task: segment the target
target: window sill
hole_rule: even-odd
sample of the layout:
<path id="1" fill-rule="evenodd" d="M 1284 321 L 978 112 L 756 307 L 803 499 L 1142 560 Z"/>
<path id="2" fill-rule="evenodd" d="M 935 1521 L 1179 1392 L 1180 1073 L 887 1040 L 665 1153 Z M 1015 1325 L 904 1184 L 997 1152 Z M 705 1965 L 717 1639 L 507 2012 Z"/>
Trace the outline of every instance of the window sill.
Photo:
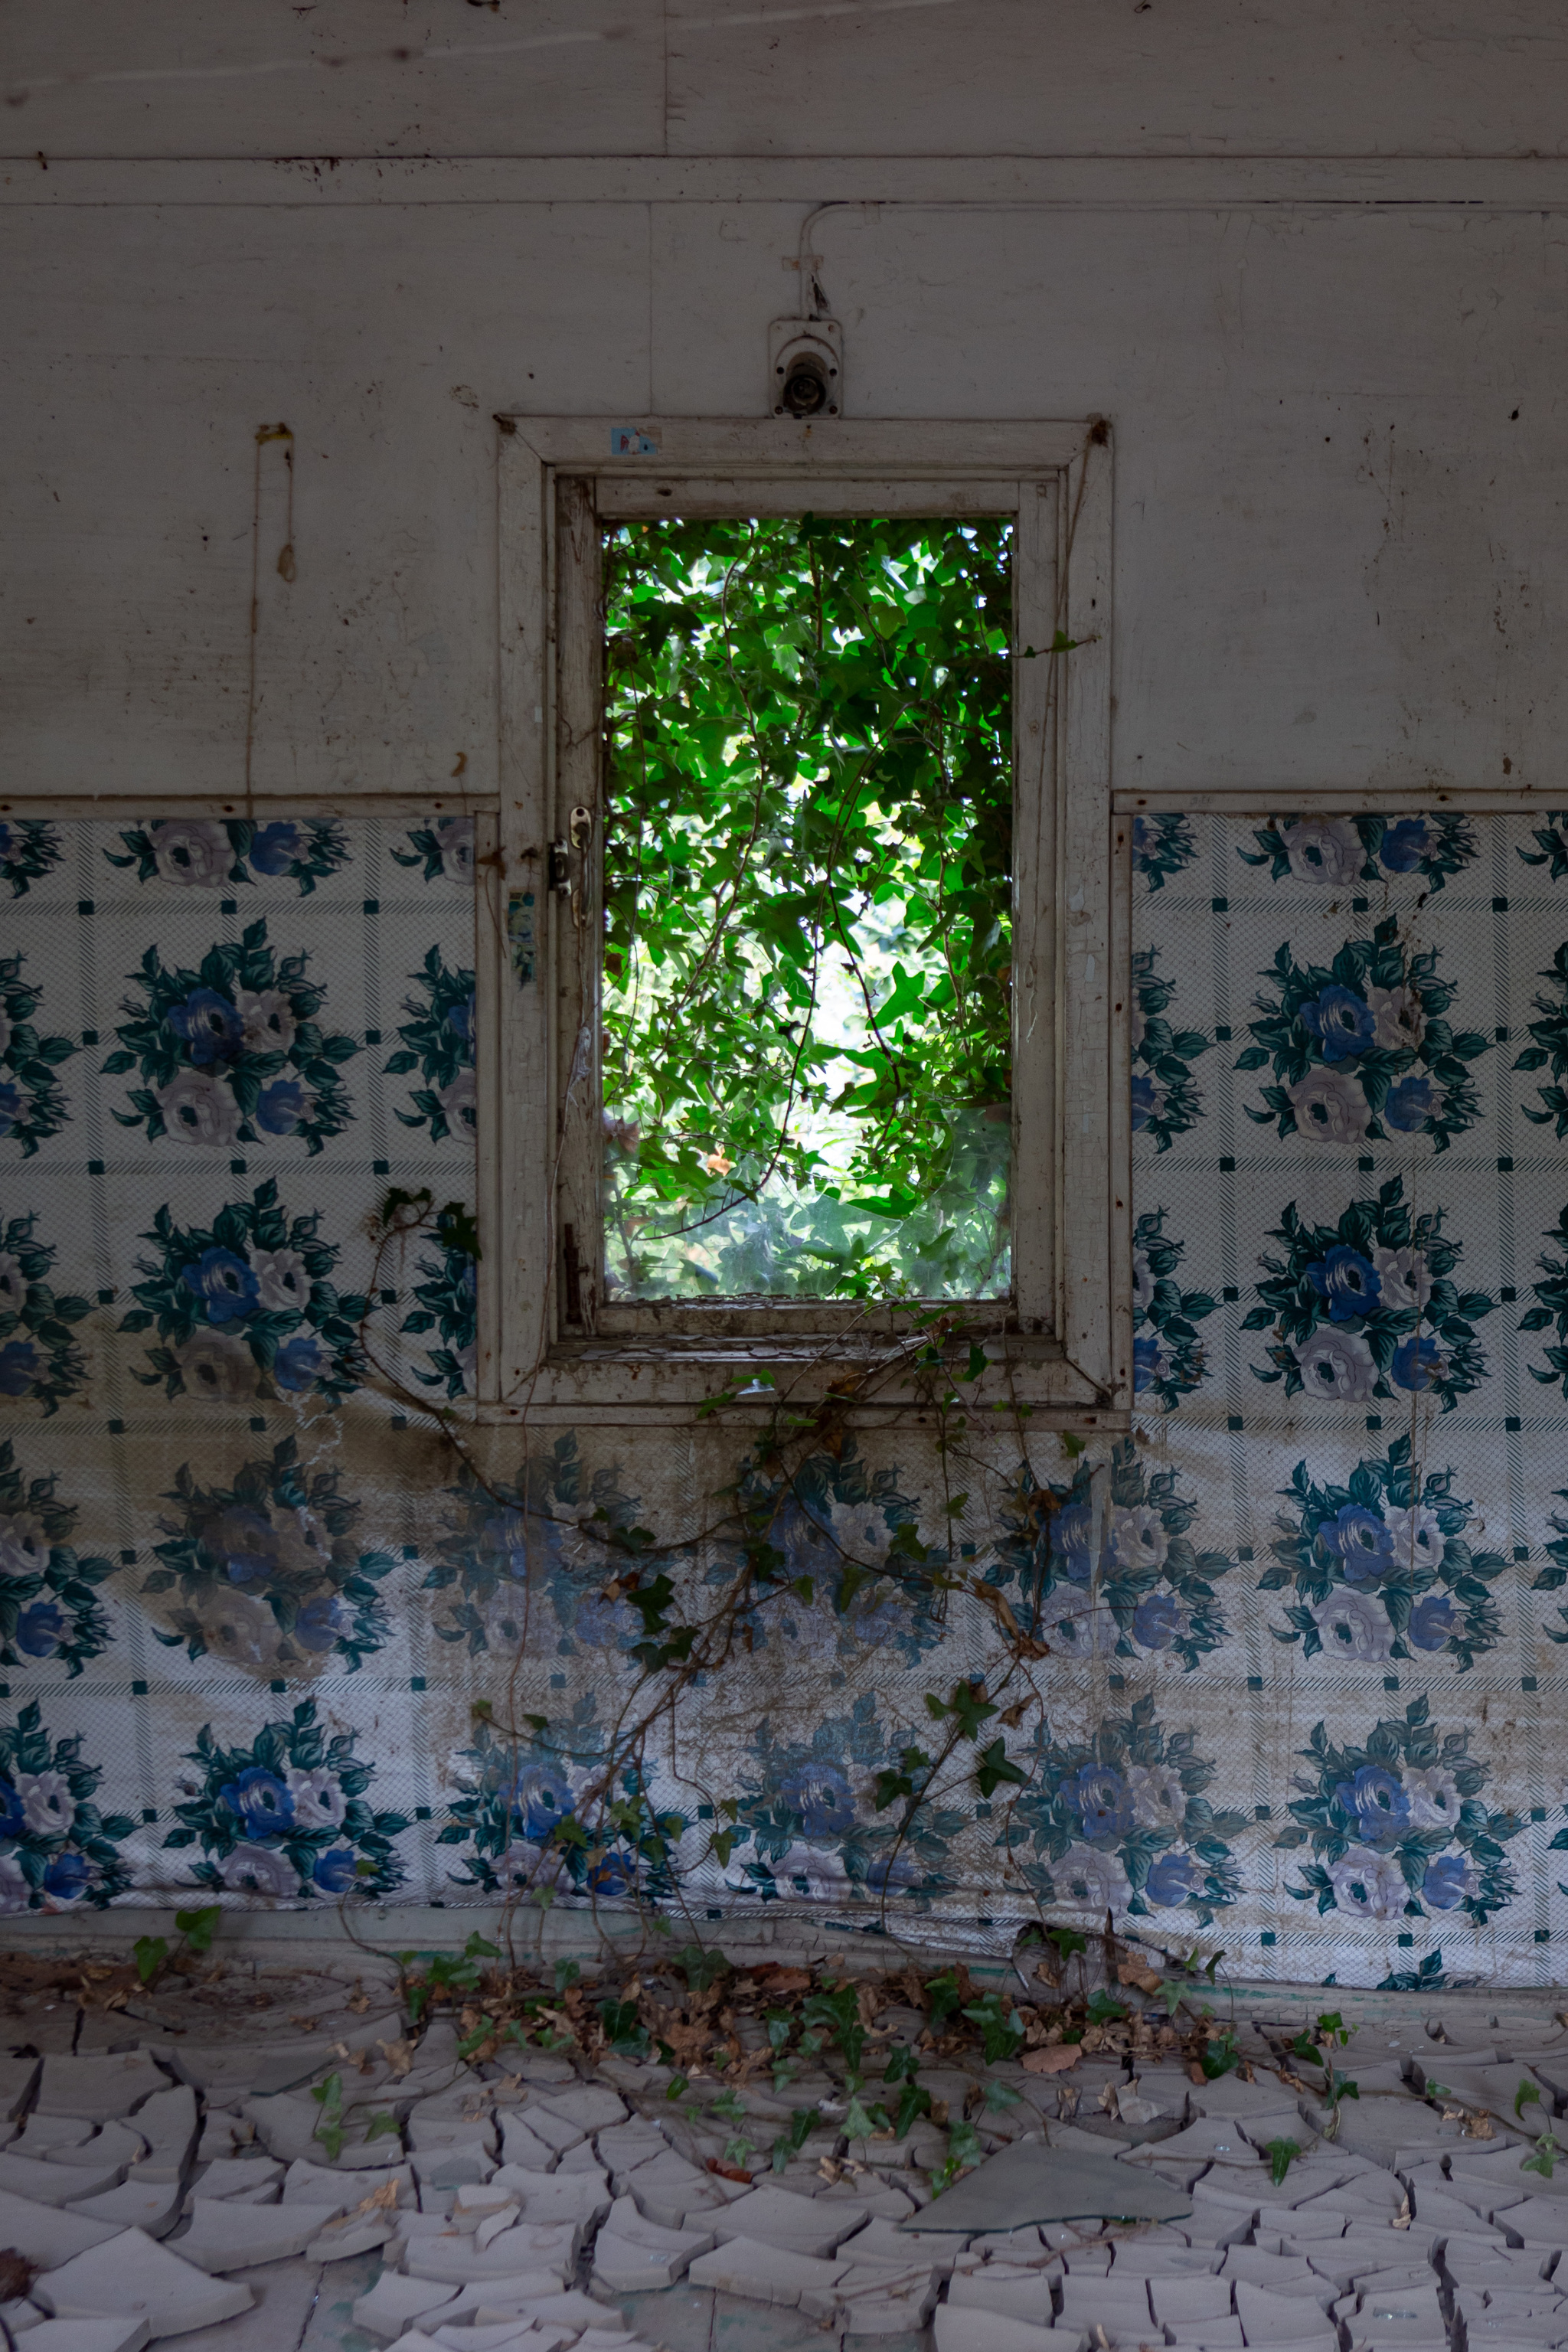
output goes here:
<path id="1" fill-rule="evenodd" d="M 700 1408 L 742 1376 L 764 1376 L 772 1386 L 757 1397 L 728 1402 L 706 1417 L 750 1427 L 765 1422 L 780 1402 L 814 1406 L 851 1380 L 860 1391 L 846 1408 L 852 1422 L 872 1423 L 895 1412 L 901 1422 L 935 1424 L 941 1417 L 928 1382 L 911 1365 L 918 1341 L 897 1349 L 867 1345 L 864 1333 L 838 1338 L 819 1334 L 793 1340 L 774 1336 L 760 1346 L 755 1337 L 581 1340 L 556 1343 L 538 1373 L 508 1397 L 472 1407 L 479 1423 L 502 1425 L 548 1414 L 554 1420 L 575 1413 L 654 1416 L 688 1424 Z M 990 1344 L 991 1367 L 976 1384 L 961 1383 L 964 1402 L 1000 1420 L 1013 1402 L 1047 1426 L 1100 1431 L 1127 1428 L 1130 1400 L 1100 1391 L 1054 1340 L 1011 1336 Z M 967 1347 L 952 1352 L 952 1372 L 963 1374 Z"/>

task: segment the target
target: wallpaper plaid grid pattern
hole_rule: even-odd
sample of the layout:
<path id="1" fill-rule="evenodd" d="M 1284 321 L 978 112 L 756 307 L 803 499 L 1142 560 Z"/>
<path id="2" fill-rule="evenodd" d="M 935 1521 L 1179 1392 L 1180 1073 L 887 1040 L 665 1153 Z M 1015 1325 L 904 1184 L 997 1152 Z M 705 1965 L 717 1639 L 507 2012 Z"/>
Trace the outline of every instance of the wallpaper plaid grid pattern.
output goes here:
<path id="1" fill-rule="evenodd" d="M 871 1789 L 942 1692 L 985 1658 L 983 1615 L 914 1610 L 873 1578 L 844 1617 L 818 1598 L 761 1623 L 745 1670 L 699 1695 L 679 1747 L 644 1759 L 667 1843 L 603 1839 L 574 1855 L 577 1891 L 717 1912 L 774 1900 L 864 1927 L 935 1913 L 995 1940 L 1034 1912 L 1117 1909 L 1132 1931 L 1172 1949 L 1221 1946 L 1249 1975 L 1352 1982 L 1552 1981 L 1568 1918 L 1568 1759 L 1552 1736 L 1568 1620 L 1568 815 L 1291 818 L 1152 817 L 1136 828 L 1134 1070 L 1138 1439 L 1075 1465 L 1047 1438 L 974 1481 L 954 1540 L 1051 1644 L 1036 1706 L 1005 1738 L 1023 1780 L 982 1797 L 966 1765 L 900 1843 Z M 377 1253 L 370 1214 L 390 1187 L 473 1203 L 473 827 L 464 819 L 226 823 L 150 813 L 142 823 L 0 826 L 0 1909 L 161 1900 L 205 1884 L 232 1903 L 476 1899 L 526 1872 L 592 1772 L 638 1623 L 604 1592 L 585 1515 L 670 1524 L 737 1468 L 732 1433 L 489 1433 L 489 1491 L 456 1474 L 418 1411 L 384 1394 L 376 1362 L 433 1402 L 461 1394 L 472 1371 L 474 1272 L 460 1218 L 402 1253 Z M 895 1432 L 806 1465 L 776 1538 L 805 1574 L 838 1542 L 877 1561 L 906 1519 L 936 1541 L 940 1479 L 917 1443 Z M 473 1700 L 500 1695 L 549 1725 L 521 1756 L 474 1726 Z M 736 1836 L 721 1864 L 711 1836 L 727 1806 Z"/>

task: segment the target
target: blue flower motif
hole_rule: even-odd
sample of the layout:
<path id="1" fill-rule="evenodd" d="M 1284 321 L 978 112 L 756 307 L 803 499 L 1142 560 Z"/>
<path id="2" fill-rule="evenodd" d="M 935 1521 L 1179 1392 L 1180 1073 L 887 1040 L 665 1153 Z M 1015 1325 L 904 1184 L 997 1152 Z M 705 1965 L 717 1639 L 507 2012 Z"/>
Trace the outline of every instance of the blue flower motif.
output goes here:
<path id="1" fill-rule="evenodd" d="M 1132 1630 L 1135 1640 L 1143 1647 L 1152 1650 L 1167 1650 L 1186 1628 L 1186 1613 L 1173 1593 L 1157 1591 L 1149 1594 L 1139 1602 L 1133 1612 Z"/>
<path id="2" fill-rule="evenodd" d="M 215 1525 L 208 1541 L 224 1562 L 226 1573 L 231 1582 L 239 1587 L 266 1579 L 278 1565 L 278 1538 L 268 1517 L 260 1511 L 238 1505 L 225 1511 Z"/>
<path id="3" fill-rule="evenodd" d="M 1391 1377 L 1396 1385 L 1409 1391 L 1417 1392 L 1429 1389 L 1441 1371 L 1444 1360 L 1436 1339 L 1410 1335 L 1395 1349 L 1391 1366 Z"/>
<path id="4" fill-rule="evenodd" d="M 279 1349 L 273 1365 L 273 1376 L 279 1387 L 291 1393 L 306 1391 L 331 1366 L 330 1353 L 317 1334 L 300 1331 L 286 1339 Z"/>
<path id="5" fill-rule="evenodd" d="M 1148 1899 L 1158 1907 L 1179 1907 L 1204 1886 L 1205 1874 L 1201 1864 L 1189 1855 L 1176 1853 L 1168 1853 L 1160 1856 L 1151 1867 L 1146 1884 Z"/>
<path id="6" fill-rule="evenodd" d="M 528 1842 L 540 1844 L 549 1841 L 559 1822 L 572 1816 L 573 1800 L 569 1784 L 558 1769 L 544 1763 L 521 1767 L 506 1793 L 510 1798 L 514 1823 Z"/>
<path id="7" fill-rule="evenodd" d="M 1300 1017 L 1306 1029 L 1320 1041 L 1326 1062 L 1332 1064 L 1362 1055 L 1373 1042 L 1376 1024 L 1371 1009 L 1358 993 L 1340 984 L 1331 984 L 1313 1001 L 1301 1005 Z"/>
<path id="8" fill-rule="evenodd" d="M 1422 1887 L 1423 1899 L 1436 1910 L 1446 1911 L 1456 1908 L 1468 1897 L 1478 1892 L 1478 1877 L 1473 1866 L 1465 1854 L 1447 1854 L 1435 1857 L 1425 1871 Z"/>
<path id="9" fill-rule="evenodd" d="M 856 1826 L 855 1803 L 845 1776 L 831 1765 L 811 1760 L 784 1777 L 780 1785 L 784 1801 L 802 1816 L 804 1833 L 808 1839 L 822 1840 L 847 1835 Z"/>
<path id="10" fill-rule="evenodd" d="M 1133 1131 L 1138 1132 L 1145 1129 L 1158 1108 L 1158 1095 L 1153 1080 L 1145 1074 L 1139 1073 L 1132 1076 L 1131 1082 L 1131 1121 Z"/>
<path id="11" fill-rule="evenodd" d="M 523 1580 L 528 1574 L 529 1532 L 525 1514 L 519 1508 L 509 1507 L 485 1518 L 480 1533 L 480 1543 L 486 1563 L 516 1580 Z M 542 1541 L 544 1527 L 536 1522 L 536 1535 Z"/>
<path id="12" fill-rule="evenodd" d="M 0 1137 L 11 1132 L 16 1121 L 25 1112 L 26 1106 L 21 1088 L 12 1081 L 0 1081 Z"/>
<path id="13" fill-rule="evenodd" d="M 923 1874 L 919 1865 L 905 1850 L 892 1856 L 879 1855 L 869 1863 L 866 1874 L 867 1886 L 874 1893 L 880 1894 L 906 1891 L 919 1885 Z"/>
<path id="14" fill-rule="evenodd" d="M 1378 1847 L 1391 1847 L 1411 1826 L 1412 1805 L 1399 1775 L 1381 1766 L 1364 1765 L 1357 1769 L 1352 1781 L 1338 1782 L 1334 1797 L 1362 1842 Z"/>
<path id="15" fill-rule="evenodd" d="M 41 1659 L 55 1655 L 67 1632 L 64 1612 L 57 1601 L 38 1600 L 25 1608 L 19 1613 L 15 1638 L 18 1648 L 29 1656 Z"/>
<path id="16" fill-rule="evenodd" d="M 637 1871 L 625 1855 L 611 1853 L 605 1854 L 589 1865 L 585 1874 L 585 1884 L 590 1893 L 606 1899 L 613 1899 L 634 1892 L 637 1883 Z"/>
<path id="17" fill-rule="evenodd" d="M 1418 816 L 1406 816 L 1386 826 L 1379 848 L 1379 859 L 1391 872 L 1406 873 L 1415 870 L 1430 847 L 1426 820 Z"/>
<path id="18" fill-rule="evenodd" d="M 1066 1505 L 1051 1520 L 1051 1559 L 1069 1581 L 1087 1586 L 1091 1575 L 1092 1512 L 1088 1502 Z"/>
<path id="19" fill-rule="evenodd" d="M 1394 1535 L 1379 1514 L 1368 1507 L 1352 1504 L 1341 1507 L 1334 1518 L 1321 1525 L 1317 1535 L 1324 1549 L 1342 1560 L 1346 1580 L 1352 1584 L 1375 1583 L 1394 1563 Z"/>
<path id="20" fill-rule="evenodd" d="M 294 821 L 273 821 L 258 828 L 247 854 L 249 862 L 258 871 L 269 877 L 281 875 L 306 854 L 307 845 L 300 825 Z"/>
<path id="21" fill-rule="evenodd" d="M 447 1014 L 447 1024 L 466 1046 L 471 1049 L 474 1042 L 475 1025 L 476 991 L 470 990 L 466 999 L 450 1006 Z"/>
<path id="22" fill-rule="evenodd" d="M 286 1786 L 273 1774 L 254 1766 L 242 1770 L 235 1780 L 225 1785 L 219 1792 L 223 1802 L 239 1818 L 247 1839 L 258 1840 L 286 1834 L 294 1822 L 295 1801 Z"/>
<path id="23" fill-rule="evenodd" d="M 31 1339 L 11 1340 L 0 1346 L 0 1395 L 16 1398 L 25 1395 L 33 1384 L 42 1368 L 38 1349 Z"/>
<path id="24" fill-rule="evenodd" d="M 1390 1088 L 1384 1106 L 1383 1115 L 1387 1124 L 1398 1132 L 1419 1132 L 1438 1107 L 1433 1081 L 1425 1075 L 1412 1074 L 1401 1079 Z"/>
<path id="25" fill-rule="evenodd" d="M 317 1097 L 314 1090 L 298 1076 L 282 1076 L 273 1079 L 260 1091 L 254 1115 L 256 1124 L 267 1134 L 281 1137 L 292 1135 L 316 1107 Z"/>
<path id="26" fill-rule="evenodd" d="M 19 1838 L 26 1832 L 26 1820 L 21 1800 L 16 1788 L 9 1779 L 0 1776 L 0 1837 Z"/>
<path id="27" fill-rule="evenodd" d="M 305 1602 L 298 1612 L 294 1630 L 296 1637 L 306 1649 L 317 1653 L 328 1652 L 340 1638 L 352 1630 L 353 1615 L 345 1602 L 336 1594 L 324 1593 L 313 1596 Z"/>
<path id="28" fill-rule="evenodd" d="M 1381 1278 L 1369 1260 L 1359 1252 L 1342 1243 L 1331 1246 L 1323 1259 L 1310 1263 L 1306 1269 L 1310 1280 L 1328 1303 L 1331 1322 L 1341 1323 L 1363 1317 L 1373 1309 L 1381 1295 Z"/>
<path id="29" fill-rule="evenodd" d="M 1418 1599 L 1412 1609 L 1408 1631 L 1410 1641 L 1416 1649 L 1426 1653 L 1436 1653 L 1443 1649 L 1460 1623 L 1459 1612 L 1454 1601 L 1447 1595 L 1428 1594 Z"/>
<path id="30" fill-rule="evenodd" d="M 331 1895 L 340 1895 L 351 1890 L 357 1884 L 357 1857 L 352 1847 L 339 1846 L 330 1848 L 317 1855 L 311 1868 L 311 1879 L 320 1891 Z"/>
<path id="31" fill-rule="evenodd" d="M 205 1251 L 199 1259 L 182 1269 L 182 1281 L 205 1306 L 209 1321 L 216 1325 L 247 1316 L 257 1304 L 259 1289 L 257 1276 L 246 1260 L 230 1250 L 216 1247 Z"/>
<path id="32" fill-rule="evenodd" d="M 237 1009 L 227 999 L 210 988 L 197 987 L 183 1002 L 171 1007 L 167 1015 L 169 1024 L 189 1047 L 191 1061 L 198 1067 L 237 1057 L 242 1048 L 243 1027 Z"/>
<path id="33" fill-rule="evenodd" d="M 1148 1389 L 1158 1377 L 1161 1368 L 1161 1342 L 1156 1335 L 1150 1334 L 1135 1338 L 1133 1344 L 1134 1386 L 1136 1393 Z"/>
<path id="34" fill-rule="evenodd" d="M 1121 1773 L 1108 1764 L 1089 1763 L 1059 1784 L 1058 1795 L 1080 1815 L 1085 1840 L 1095 1843 L 1110 1842 L 1126 1835 L 1132 1826 L 1133 1810 L 1131 1796 Z"/>
<path id="35" fill-rule="evenodd" d="M 68 1902 L 79 1898 L 92 1882 L 92 1868 L 83 1855 L 74 1852 L 65 1852 L 53 1858 L 44 1871 L 43 1885 L 46 1892 L 57 1900 Z"/>

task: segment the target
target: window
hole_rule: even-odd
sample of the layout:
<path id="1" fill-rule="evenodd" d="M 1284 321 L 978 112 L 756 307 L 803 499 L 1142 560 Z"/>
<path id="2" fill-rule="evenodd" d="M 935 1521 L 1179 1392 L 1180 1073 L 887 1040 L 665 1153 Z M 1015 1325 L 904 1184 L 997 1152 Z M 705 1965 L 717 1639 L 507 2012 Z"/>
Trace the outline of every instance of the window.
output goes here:
<path id="1" fill-rule="evenodd" d="M 1108 789 L 1109 442 L 1095 426 L 650 423 L 628 427 L 524 419 L 501 439 L 503 740 L 491 1118 L 481 1113 L 486 1247 L 480 1367 L 489 1402 L 690 1405 L 721 1384 L 726 1361 L 826 1367 L 888 1346 L 921 1302 L 957 1307 L 1031 1404 L 1102 1418 L 1125 1407 L 1127 1343 L 1115 1275 L 1127 1259 L 1124 1085 L 1112 1082 L 1124 939 Z"/>

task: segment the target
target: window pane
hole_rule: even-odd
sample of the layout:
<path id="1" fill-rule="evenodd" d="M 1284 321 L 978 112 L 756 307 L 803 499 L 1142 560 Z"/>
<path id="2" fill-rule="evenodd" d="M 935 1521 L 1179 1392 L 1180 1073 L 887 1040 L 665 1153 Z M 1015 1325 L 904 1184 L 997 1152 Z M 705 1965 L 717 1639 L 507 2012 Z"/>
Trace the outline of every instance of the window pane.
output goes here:
<path id="1" fill-rule="evenodd" d="M 1000 1297 L 1009 1288 L 1009 978 L 1013 816 L 1009 520 L 662 520 L 614 527 L 605 533 L 607 799 L 603 985 L 605 1294 L 611 1298 Z"/>

